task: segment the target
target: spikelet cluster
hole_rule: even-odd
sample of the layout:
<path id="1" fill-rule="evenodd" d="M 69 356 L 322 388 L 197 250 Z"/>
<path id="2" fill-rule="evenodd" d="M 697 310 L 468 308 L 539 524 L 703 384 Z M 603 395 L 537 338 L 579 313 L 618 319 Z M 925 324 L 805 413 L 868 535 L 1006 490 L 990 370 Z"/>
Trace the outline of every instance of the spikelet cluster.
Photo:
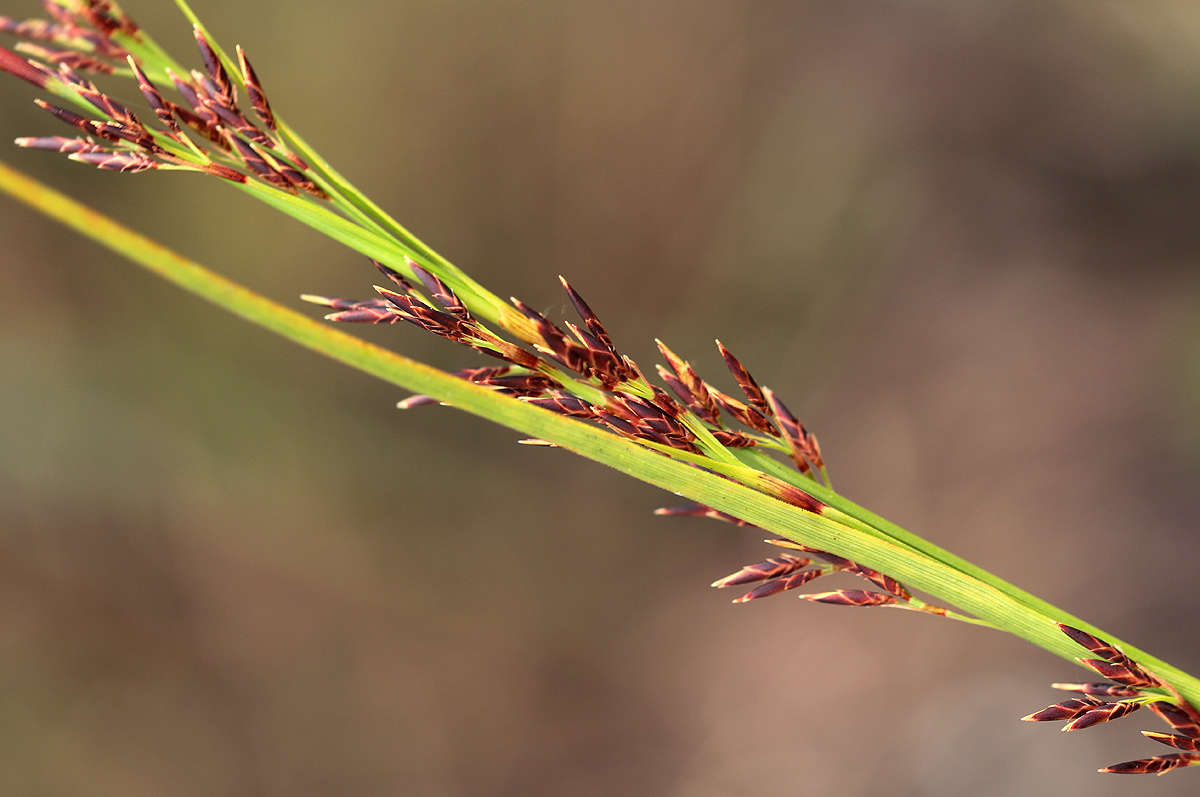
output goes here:
<path id="1" fill-rule="evenodd" d="M 1079 694 L 1021 718 L 1031 722 L 1064 721 L 1063 732 L 1076 731 L 1125 717 L 1145 707 L 1167 723 L 1173 733 L 1142 731 L 1145 736 L 1182 752 L 1155 756 L 1111 765 L 1100 769 L 1101 773 L 1122 774 L 1163 774 L 1179 768 L 1200 764 L 1200 712 L 1165 683 L 1108 642 L 1079 629 L 1059 623 L 1061 631 L 1090 653 L 1090 657 L 1080 657 L 1078 661 L 1103 676 L 1107 681 L 1083 683 L 1055 683 L 1052 687 Z"/>
<path id="2" fill-rule="evenodd" d="M 0 47 L 0 69 L 73 101 L 76 111 L 40 99 L 35 101 L 44 110 L 76 130 L 75 136 L 41 136 L 16 139 L 19 146 L 60 152 L 74 160 L 105 170 L 132 174 L 157 169 L 196 171 L 243 183 L 254 178 L 289 193 L 328 198 L 326 193 L 308 174 L 309 166 L 287 146 L 255 70 L 241 47 L 237 48 L 238 72 L 236 81 L 199 27 L 193 29 L 203 68 L 182 76 L 169 69 L 152 78 L 122 43 L 128 39 L 138 40 L 141 29 L 110 0 L 79 0 L 70 4 L 47 0 L 42 4 L 49 18 L 20 21 L 0 16 L 0 31 L 22 38 L 15 51 Z M 84 76 L 88 74 L 131 76 L 158 124 L 152 126 Z M 254 118 L 239 106 L 238 85 L 243 87 Z"/>
<path id="3" fill-rule="evenodd" d="M 790 481 L 760 472 L 753 487 L 813 514 L 834 511 L 805 488 L 830 479 L 818 440 L 771 389 L 761 385 L 726 346 L 716 343 L 740 395 L 723 392 L 662 342 L 656 341 L 664 363 L 655 367 L 664 388 L 651 383 L 637 363 L 620 351 L 592 308 L 564 278 L 561 284 L 580 320 L 559 325 L 516 298 L 504 310 L 521 323 L 493 331 L 445 280 L 410 259 L 403 264 L 407 279 L 393 264 L 374 263 L 387 282 L 371 298 L 356 300 L 307 295 L 303 299 L 327 308 L 330 321 L 372 324 L 406 323 L 471 348 L 502 363 L 456 371 L 459 378 L 560 414 L 588 422 L 667 454 L 678 452 L 732 461 L 747 448 L 787 456 L 795 470 Z M 42 0 L 46 19 L 17 20 L 0 16 L 0 31 L 22 40 L 11 50 L 0 46 L 0 69 L 48 91 L 73 108 L 36 99 L 37 105 L 76 131 L 73 135 L 18 138 L 19 146 L 58 152 L 102 170 L 127 173 L 163 170 L 194 171 L 241 184 L 264 185 L 311 200 L 326 200 L 340 191 L 295 153 L 246 54 L 238 46 L 235 63 L 215 48 L 198 25 L 193 30 L 202 68 L 181 75 L 161 63 L 153 70 L 128 49 L 144 41 L 139 27 L 111 0 Z M 1106 766 L 1101 773 L 1162 773 L 1200 763 L 1200 713 L 1167 684 L 1112 645 L 1084 631 L 1063 625 L 1060 630 L 1091 654 L 1079 660 L 1107 681 L 1053 685 L 1076 695 L 1025 717 L 1026 721 L 1061 721 L 1068 732 L 1116 720 L 1146 708 L 1168 723 L 1171 733 L 1144 731 L 1144 735 L 1179 752 Z M 764 540 L 785 550 L 712 582 L 714 588 L 748 588 L 732 602 L 741 604 L 795 590 L 829 574 L 844 573 L 863 579 L 870 587 L 801 593 L 807 601 L 844 606 L 897 608 L 972 622 L 983 622 L 918 598 L 896 578 L 838 555 L 784 539 Z M 130 77 L 157 124 L 150 124 L 84 76 Z M 746 521 L 699 503 L 657 510 L 659 515 L 713 518 L 748 528 Z M 438 402 L 417 394 L 398 403 L 406 409 Z"/>
<path id="4" fill-rule="evenodd" d="M 506 362 L 506 366 L 458 371 L 460 377 L 558 413 L 593 422 L 630 439 L 691 453 L 702 453 L 706 444 L 738 449 L 760 446 L 791 452 L 794 459 L 805 463 L 805 473 L 826 469 L 815 439 L 771 392 L 759 388 L 740 361 L 721 344 L 719 349 L 749 401 L 741 402 L 699 378 L 693 367 L 659 341 L 658 346 L 669 366 L 658 366 L 671 392 L 650 383 L 636 362 L 618 350 L 607 330 L 581 295 L 562 277 L 561 284 L 582 323 L 563 322 L 564 329 L 516 298 L 511 305 L 529 321 L 533 340 L 514 344 L 476 318 L 448 285 L 411 260 L 405 266 L 419 278 L 419 286 L 376 262 L 393 287 L 376 286 L 377 297 L 360 301 L 305 294 L 305 300 L 334 310 L 325 316 L 330 321 L 375 324 L 408 323 Z M 819 511 L 820 503 L 799 488 L 779 482 L 776 492 L 811 511 Z M 426 396 L 413 396 L 399 403 L 403 409 L 437 402 Z M 747 428 L 731 428 L 736 422 Z"/>

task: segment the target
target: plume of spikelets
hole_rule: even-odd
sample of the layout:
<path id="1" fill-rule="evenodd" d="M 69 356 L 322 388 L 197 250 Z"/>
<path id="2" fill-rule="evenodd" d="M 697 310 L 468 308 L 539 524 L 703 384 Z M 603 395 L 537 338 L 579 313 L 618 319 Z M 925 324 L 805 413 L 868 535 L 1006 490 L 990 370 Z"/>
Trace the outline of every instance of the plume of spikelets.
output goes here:
<path id="1" fill-rule="evenodd" d="M 334 310 L 325 317 L 332 321 L 377 324 L 405 322 L 505 361 L 506 367 L 458 371 L 458 376 L 564 415 L 590 421 L 631 439 L 692 453 L 702 453 L 701 434 L 717 445 L 733 449 L 764 446 L 787 452 L 807 466 L 801 472 L 826 471 L 815 440 L 770 391 L 761 389 L 745 368 L 724 346 L 717 345 L 748 399 L 747 404 L 726 395 L 698 377 L 694 369 L 659 341 L 658 345 L 670 367 L 658 366 L 673 394 L 649 382 L 638 364 L 617 349 L 608 331 L 581 295 L 564 278 L 560 281 L 583 325 L 565 320 L 564 329 L 516 298 L 511 305 L 529 320 L 535 334 L 525 347 L 508 341 L 473 316 L 448 286 L 411 260 L 405 264 L 422 284 L 416 287 L 390 269 L 374 263 L 393 285 L 388 288 L 376 286 L 377 298 L 354 300 L 305 295 L 305 300 Z M 821 505 L 797 487 L 771 481 L 777 496 L 814 511 Z M 426 396 L 414 396 L 398 403 L 402 409 L 437 403 Z M 745 430 L 731 428 L 730 421 L 744 424 Z M 807 452 L 799 458 L 792 451 Z"/>
<path id="2" fill-rule="evenodd" d="M 449 286 L 411 260 L 406 264 L 422 284 L 418 287 L 376 261 L 375 265 L 393 287 L 376 286 L 377 298 L 354 300 L 305 294 L 304 300 L 333 310 L 325 318 L 339 322 L 391 324 L 403 321 L 506 362 L 505 366 L 457 371 L 459 377 L 564 415 L 596 423 L 630 439 L 697 454 L 701 451 L 695 423 L 720 444 L 734 449 L 768 444 L 787 452 L 802 474 L 827 473 L 815 438 L 769 388 L 761 388 L 746 368 L 723 344 L 716 344 L 747 401 L 730 397 L 699 377 L 694 368 L 658 340 L 658 347 L 668 364 L 657 369 L 674 396 L 647 382 L 639 366 L 616 348 L 608 331 L 580 294 L 563 278 L 562 285 L 584 325 L 564 322 L 569 334 L 517 298 L 512 305 L 529 319 L 538 335 L 528 348 L 507 341 L 475 318 Z M 919 600 L 896 579 L 846 558 L 779 538 L 767 542 L 811 555 L 803 557 L 789 554 L 752 564 L 712 586 L 756 585 L 734 602 L 741 603 L 791 590 L 829 573 L 844 572 L 867 579 L 877 590 L 844 589 L 801 595 L 809 601 L 844 606 L 893 606 L 948 617 L 951 611 Z M 768 482 L 777 497 L 819 514 L 825 506 L 792 484 Z M 746 526 L 740 519 L 698 504 L 656 511 L 661 515 L 711 517 Z M 419 394 L 398 403 L 404 409 L 438 402 Z M 735 421 L 747 428 L 744 432 L 729 428 L 726 421 Z"/>
<path id="3" fill-rule="evenodd" d="M 1107 681 L 1084 683 L 1056 683 L 1052 686 L 1078 695 L 1021 718 L 1029 722 L 1066 721 L 1062 729 L 1068 733 L 1125 717 L 1145 707 L 1165 721 L 1173 733 L 1142 731 L 1143 735 L 1182 752 L 1155 756 L 1111 765 L 1098 770 L 1103 773 L 1122 774 L 1164 774 L 1175 769 L 1200 764 L 1200 713 L 1167 684 L 1109 643 L 1077 628 L 1059 624 L 1061 631 L 1089 652 L 1092 656 L 1079 658 L 1078 662 L 1102 675 Z"/>
<path id="4" fill-rule="evenodd" d="M 0 47 L 0 69 L 21 78 L 96 112 L 87 116 L 40 99 L 35 101 L 41 108 L 76 130 L 76 135 L 17 138 L 18 146 L 60 152 L 72 159 L 105 170 L 130 173 L 159 169 L 197 171 L 241 183 L 254 178 L 286 192 L 328 198 L 324 190 L 307 174 L 309 166 L 290 150 L 277 129 L 276 120 L 256 73 L 242 49 L 237 47 L 239 74 L 236 82 L 199 27 L 193 29 L 203 68 L 182 77 L 169 69 L 153 79 L 122 45 L 123 37 L 139 38 L 139 27 L 110 0 L 77 0 L 70 2 L 42 1 L 49 19 L 16 20 L 0 16 L 0 31 L 20 38 L 15 51 Z M 157 121 L 153 126 L 84 77 L 84 73 L 129 75 Z M 238 104 L 238 82 L 244 89 L 256 122 Z"/>
<path id="5" fill-rule="evenodd" d="M 711 586 L 718 589 L 753 585 L 751 589 L 733 600 L 736 605 L 772 596 L 798 588 L 820 577 L 840 572 L 861 577 L 876 589 L 842 589 L 798 595 L 805 600 L 831 605 L 864 607 L 883 606 L 917 611 L 937 616 L 962 618 L 951 610 L 922 601 L 897 579 L 838 555 L 784 539 L 772 538 L 763 540 L 771 545 L 805 553 L 809 556 L 798 556 L 790 553 L 746 565 L 737 571 L 714 581 Z M 757 528 L 731 515 L 697 503 L 682 506 L 661 508 L 655 513 L 664 516 L 711 518 L 744 527 Z"/>

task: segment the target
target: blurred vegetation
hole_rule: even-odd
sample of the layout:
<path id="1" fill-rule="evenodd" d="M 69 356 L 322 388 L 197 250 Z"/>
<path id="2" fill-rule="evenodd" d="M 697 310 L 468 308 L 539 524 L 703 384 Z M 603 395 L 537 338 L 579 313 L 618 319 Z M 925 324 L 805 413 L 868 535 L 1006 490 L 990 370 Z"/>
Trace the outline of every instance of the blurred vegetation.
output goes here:
<path id="1" fill-rule="evenodd" d="M 1192 586 L 1173 564 L 1194 555 L 1200 444 L 1200 300 L 1194 210 L 1200 200 L 1200 14 L 1191 3 L 965 3 L 437 1 L 319 5 L 206 1 L 196 7 L 218 39 L 245 45 L 278 107 L 330 159 L 418 234 L 497 291 L 558 312 L 557 273 L 567 274 L 637 359 L 650 362 L 656 335 L 715 377 L 721 369 L 710 342 L 718 334 L 819 433 L 839 489 L 890 517 L 1193 671 L 1200 663 Z M 705 585 L 762 552 L 753 536 L 714 524 L 653 519 L 661 495 L 561 453 L 512 446 L 513 436 L 441 408 L 398 414 L 395 391 L 250 329 L 10 204 L 1 216 L 0 288 L 8 308 L 0 322 L 0 553 L 0 731 L 10 754 L 1 782 L 11 793 L 822 794 L 1126 794 L 1127 780 L 1089 775 L 1091 767 L 1136 756 L 1126 729 L 1061 738 L 1017 722 L 1064 676 L 1058 663 L 1013 639 L 892 614 L 842 611 L 782 600 L 735 608 Z M 229 275 L 286 302 L 304 291 L 358 296 L 374 277 L 365 261 L 211 181 L 180 175 L 117 177 L 14 148 L 5 158 Z M 29 86 L 0 81 L 0 140 L 60 130 L 32 106 Z M 365 334 L 444 368 L 471 365 L 468 355 L 405 328 Z M 127 0 L 126 10 L 181 56 L 193 47 L 171 5 Z M 1169 794 L 1191 794 L 1190 772 L 1154 784 Z"/>

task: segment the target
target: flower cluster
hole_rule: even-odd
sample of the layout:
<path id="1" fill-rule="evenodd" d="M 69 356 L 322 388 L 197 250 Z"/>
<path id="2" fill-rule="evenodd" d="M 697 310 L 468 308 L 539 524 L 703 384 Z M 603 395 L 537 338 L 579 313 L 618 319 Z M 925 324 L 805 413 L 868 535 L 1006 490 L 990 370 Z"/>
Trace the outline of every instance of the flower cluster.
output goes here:
<path id="1" fill-rule="evenodd" d="M 243 50 L 237 47 L 238 78 L 235 82 L 226 63 L 198 26 L 193 31 L 204 68 L 182 75 L 167 67 L 153 79 L 125 45 L 140 39 L 140 28 L 109 0 L 85 0 L 69 5 L 47 0 L 43 5 L 51 19 L 19 21 L 0 16 L 0 30 L 25 39 L 16 46 L 28 59 L 11 50 L 0 48 L 0 69 L 48 90 L 88 115 L 38 99 L 37 105 L 79 132 L 75 137 L 43 136 L 17 139 L 18 146 L 60 152 L 75 160 L 101 169 L 133 174 L 158 168 L 208 173 L 241 184 L 254 177 L 288 193 L 327 198 L 326 192 L 307 174 L 309 166 L 288 147 L 255 71 Z M 160 125 L 152 127 L 85 77 L 83 73 L 130 76 Z M 237 85 L 243 86 L 257 123 L 239 106 Z M 154 81 L 163 80 L 174 88 L 176 99 L 167 98 Z"/>
<path id="2" fill-rule="evenodd" d="M 1142 735 L 1183 752 L 1156 756 L 1110 765 L 1098 771 L 1105 773 L 1122 774 L 1164 774 L 1175 769 L 1200 764 L 1200 712 L 1162 680 L 1142 667 L 1113 645 L 1089 633 L 1060 623 L 1061 631 L 1093 655 L 1077 660 L 1106 678 L 1107 682 L 1077 683 L 1054 683 L 1053 688 L 1078 693 L 1079 697 L 1068 699 L 1021 718 L 1029 722 L 1066 721 L 1062 731 L 1076 731 L 1127 716 L 1144 707 L 1155 713 L 1171 727 L 1173 733 L 1142 731 Z"/>

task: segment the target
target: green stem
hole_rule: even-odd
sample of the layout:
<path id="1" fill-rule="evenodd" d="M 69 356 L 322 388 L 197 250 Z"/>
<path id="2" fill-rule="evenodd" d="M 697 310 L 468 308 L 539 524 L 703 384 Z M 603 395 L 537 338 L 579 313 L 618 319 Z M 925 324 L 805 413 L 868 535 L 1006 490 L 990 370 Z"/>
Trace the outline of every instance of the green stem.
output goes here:
<path id="1" fill-rule="evenodd" d="M 594 427 L 512 399 L 372 345 L 281 306 L 218 275 L 0 163 L 0 189 L 175 284 L 243 318 L 299 344 L 405 389 L 426 394 L 521 433 L 545 440 L 645 482 L 728 513 L 785 538 L 842 555 L 883 572 L 975 616 L 979 620 L 1016 635 L 1071 662 L 1083 652 L 1057 629 L 1054 620 L 1067 622 L 1109 640 L 1174 687 L 1188 701 L 1200 705 L 1200 680 L 970 565 L 971 574 L 940 561 L 942 550 L 937 558 L 896 540 L 921 540 L 877 518 L 870 525 L 884 525 L 893 530 L 889 540 L 825 516 L 807 512 L 711 472 L 675 460 Z M 843 507 L 856 507 L 833 493 Z M 817 494 L 810 483 L 804 487 Z"/>

